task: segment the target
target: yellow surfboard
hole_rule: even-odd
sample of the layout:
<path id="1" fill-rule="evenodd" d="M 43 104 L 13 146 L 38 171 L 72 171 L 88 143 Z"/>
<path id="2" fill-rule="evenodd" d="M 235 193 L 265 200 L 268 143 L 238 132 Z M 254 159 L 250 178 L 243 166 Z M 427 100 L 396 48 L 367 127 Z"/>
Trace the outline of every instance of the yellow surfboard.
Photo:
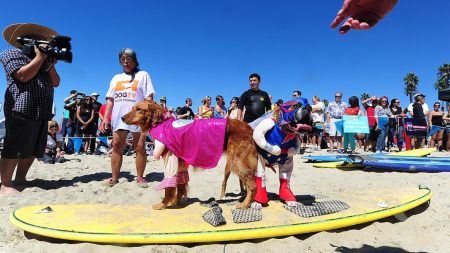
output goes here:
<path id="1" fill-rule="evenodd" d="M 393 153 L 386 154 L 389 156 L 406 156 L 417 157 L 426 156 L 438 150 L 435 148 L 421 148 L 423 149 L 419 149 L 404 151 Z"/>
<path id="2" fill-rule="evenodd" d="M 153 210 L 150 205 L 101 205 L 97 204 L 79 205 L 44 205 L 23 207 L 13 212 L 10 216 L 10 221 L 20 228 L 31 233 L 49 237 L 70 240 L 106 243 L 161 243 L 165 244 L 228 241 L 286 236 L 335 229 L 373 221 L 405 212 L 429 201 L 432 195 L 431 191 L 425 187 L 417 187 L 406 189 L 380 189 L 354 192 L 350 189 L 346 192 L 341 192 L 312 200 L 316 203 L 324 203 L 325 199 L 339 200 L 347 204 L 350 208 L 336 213 L 313 217 L 305 218 L 286 210 L 280 202 L 270 201 L 269 206 L 262 209 L 262 220 L 249 223 L 234 223 L 231 210 L 236 207 L 220 204 L 227 224 L 222 226 L 215 227 L 205 222 L 201 216 L 210 209 L 201 205 L 197 202 L 179 209 Z"/>
<path id="3" fill-rule="evenodd" d="M 344 161 L 339 161 L 337 162 L 325 162 L 313 163 L 313 167 L 322 168 L 363 168 L 366 167 L 362 164 L 353 163 L 349 163 Z"/>

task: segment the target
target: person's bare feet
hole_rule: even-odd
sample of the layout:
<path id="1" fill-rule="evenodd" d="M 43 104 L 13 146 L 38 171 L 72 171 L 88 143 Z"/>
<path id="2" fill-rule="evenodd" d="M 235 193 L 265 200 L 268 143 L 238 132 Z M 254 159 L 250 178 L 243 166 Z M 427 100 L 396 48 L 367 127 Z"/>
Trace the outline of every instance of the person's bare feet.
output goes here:
<path id="1" fill-rule="evenodd" d="M 13 187 L 9 187 L 2 185 L 0 188 L 0 194 L 3 195 L 15 195 L 20 193 L 20 191 L 19 191 Z"/>

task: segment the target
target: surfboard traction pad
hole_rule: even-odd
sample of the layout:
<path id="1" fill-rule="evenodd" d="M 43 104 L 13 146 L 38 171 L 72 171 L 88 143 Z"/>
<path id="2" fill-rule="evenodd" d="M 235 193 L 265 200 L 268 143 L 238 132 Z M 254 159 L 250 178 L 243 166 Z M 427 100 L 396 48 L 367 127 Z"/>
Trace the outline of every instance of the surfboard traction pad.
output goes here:
<path id="1" fill-rule="evenodd" d="M 296 196 L 297 200 L 300 204 L 300 205 L 294 207 L 286 205 L 282 206 L 287 210 L 299 216 L 306 218 L 313 217 L 335 213 L 348 209 L 350 206 L 344 202 L 337 200 L 325 200 L 318 202 L 315 200 L 322 199 L 327 199 L 327 197 L 321 194 L 311 194 L 309 195 L 302 195 Z M 226 225 L 226 220 L 222 214 L 223 210 L 219 205 L 224 204 L 229 206 L 238 204 L 239 200 L 215 200 L 213 197 L 205 201 L 201 201 L 200 205 L 210 208 L 212 208 L 202 215 L 204 221 L 214 226 Z M 258 221 L 262 220 L 262 213 L 261 209 L 251 208 L 246 209 L 232 209 L 233 223 L 245 223 Z M 279 200 L 270 200 L 273 201 L 279 202 Z"/>

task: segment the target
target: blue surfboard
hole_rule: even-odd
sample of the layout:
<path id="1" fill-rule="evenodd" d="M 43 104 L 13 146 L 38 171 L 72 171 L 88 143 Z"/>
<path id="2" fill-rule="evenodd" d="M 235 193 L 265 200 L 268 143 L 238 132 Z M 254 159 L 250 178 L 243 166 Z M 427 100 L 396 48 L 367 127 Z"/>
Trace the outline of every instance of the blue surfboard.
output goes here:
<path id="1" fill-rule="evenodd" d="M 382 169 L 396 170 L 403 171 L 409 171 L 414 172 L 412 171 L 423 172 L 450 172 L 450 161 L 415 161 L 411 160 L 411 161 L 383 159 L 374 159 L 372 160 L 364 161 L 363 163 L 364 165 Z"/>

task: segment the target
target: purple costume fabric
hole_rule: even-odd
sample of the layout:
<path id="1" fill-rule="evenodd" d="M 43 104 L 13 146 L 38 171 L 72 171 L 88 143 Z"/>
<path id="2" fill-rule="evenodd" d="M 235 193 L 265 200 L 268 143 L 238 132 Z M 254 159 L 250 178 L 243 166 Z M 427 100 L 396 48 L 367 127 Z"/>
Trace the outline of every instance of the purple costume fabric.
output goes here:
<path id="1" fill-rule="evenodd" d="M 199 167 L 207 169 L 216 167 L 223 151 L 226 125 L 226 119 L 213 118 L 215 119 L 181 120 L 169 119 L 151 130 L 150 134 L 151 134 L 153 138 L 163 143 L 171 152 L 191 165 L 195 167 Z"/>

